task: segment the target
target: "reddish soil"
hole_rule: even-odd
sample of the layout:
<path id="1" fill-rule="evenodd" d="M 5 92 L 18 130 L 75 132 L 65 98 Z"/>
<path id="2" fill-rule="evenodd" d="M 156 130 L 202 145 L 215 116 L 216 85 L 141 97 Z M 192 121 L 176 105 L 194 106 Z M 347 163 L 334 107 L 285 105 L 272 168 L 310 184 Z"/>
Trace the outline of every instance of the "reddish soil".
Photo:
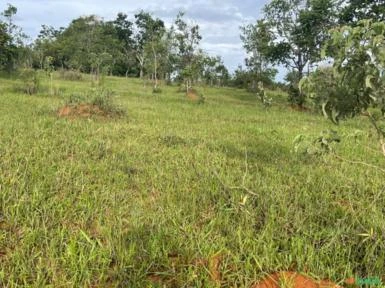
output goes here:
<path id="1" fill-rule="evenodd" d="M 180 255 L 176 253 L 171 253 L 167 256 L 174 271 L 180 271 L 184 267 L 192 265 L 196 269 L 202 269 L 208 272 L 210 277 L 211 282 L 217 287 L 221 287 L 222 277 L 221 272 L 220 272 L 222 260 L 223 258 L 221 254 L 216 254 L 208 258 L 196 258 L 189 262 Z M 171 275 L 166 276 L 159 273 L 154 272 L 148 274 L 147 279 L 154 284 L 161 285 L 159 284 L 166 285 L 162 287 L 181 287 L 179 285 L 175 285 L 176 281 Z M 171 284 L 175 284 L 174 286 Z"/>
<path id="2" fill-rule="evenodd" d="M 220 270 L 220 267 L 222 259 L 221 255 L 213 255 L 209 260 L 209 270 L 212 282 L 213 281 L 218 286 L 220 286 L 222 278 Z"/>
<path id="3" fill-rule="evenodd" d="M 266 277 L 258 283 L 254 284 L 251 288 L 340 288 L 342 287 L 328 280 L 318 281 L 306 276 L 297 273 L 291 272 L 277 272 Z"/>
<path id="4" fill-rule="evenodd" d="M 98 107 L 99 106 L 88 104 L 83 103 L 75 106 L 71 106 L 67 105 L 61 108 L 57 111 L 57 115 L 60 117 L 74 118 L 78 117 L 83 118 L 87 118 L 93 116 L 107 116 L 105 112 Z"/>
<path id="5" fill-rule="evenodd" d="M 189 89 L 187 93 L 187 95 L 186 93 L 188 99 L 194 102 L 196 102 L 200 100 L 200 97 L 198 93 L 195 89 Z"/>
<path id="6" fill-rule="evenodd" d="M 307 112 L 312 110 L 307 107 L 297 105 L 291 104 L 290 107 L 293 110 L 303 112 Z"/>
<path id="7" fill-rule="evenodd" d="M 356 279 L 352 277 L 353 278 L 349 278 L 344 281 L 345 284 L 351 287 L 354 286 L 356 286 Z"/>

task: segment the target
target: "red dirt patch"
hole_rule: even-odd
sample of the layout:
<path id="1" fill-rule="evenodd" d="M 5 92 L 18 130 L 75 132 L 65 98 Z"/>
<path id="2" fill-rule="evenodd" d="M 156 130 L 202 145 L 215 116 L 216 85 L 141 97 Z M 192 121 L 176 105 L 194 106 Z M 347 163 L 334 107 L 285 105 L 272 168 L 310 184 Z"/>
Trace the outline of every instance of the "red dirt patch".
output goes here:
<path id="1" fill-rule="evenodd" d="M 200 99 L 201 98 L 198 92 L 194 89 L 189 89 L 186 95 L 188 99 L 194 102 L 198 102 Z"/>
<path id="2" fill-rule="evenodd" d="M 303 112 L 307 112 L 311 111 L 311 109 L 307 107 L 302 106 L 293 104 L 291 104 L 290 107 L 293 110 Z"/>
<path id="3" fill-rule="evenodd" d="M 101 116 L 105 117 L 108 115 L 96 105 L 82 103 L 74 106 L 67 105 L 61 108 L 57 111 L 57 115 L 60 117 L 65 117 L 70 118 L 74 117 L 87 118 L 93 116 Z"/>
<path id="4" fill-rule="evenodd" d="M 168 256 L 169 262 L 175 274 L 182 273 L 186 267 L 190 267 L 197 271 L 204 271 L 209 274 L 209 278 L 211 283 L 216 285 L 212 287 L 221 287 L 222 281 L 221 266 L 223 258 L 223 255 L 218 253 L 208 258 L 195 258 L 191 260 L 186 259 L 181 255 L 177 253 L 169 253 Z M 164 285 L 161 287 L 179 287 L 182 285 L 178 285 L 178 281 L 173 274 L 169 274 L 169 271 L 164 270 L 166 271 L 150 272 L 147 275 L 147 280 L 151 283 L 158 285 Z"/>
<path id="5" fill-rule="evenodd" d="M 253 285 L 251 288 L 340 288 L 342 287 L 328 280 L 324 280 L 318 281 L 306 276 L 297 273 L 291 272 L 278 272 L 268 276 L 258 283 Z"/>
<path id="6" fill-rule="evenodd" d="M 222 259 L 221 255 L 218 254 L 213 256 L 209 259 L 209 268 L 211 279 L 217 286 L 220 286 L 222 278 L 221 276 L 220 267 Z"/>
<path id="7" fill-rule="evenodd" d="M 349 278 L 344 281 L 345 284 L 349 286 L 356 286 L 356 279 L 352 277 L 353 278 Z"/>

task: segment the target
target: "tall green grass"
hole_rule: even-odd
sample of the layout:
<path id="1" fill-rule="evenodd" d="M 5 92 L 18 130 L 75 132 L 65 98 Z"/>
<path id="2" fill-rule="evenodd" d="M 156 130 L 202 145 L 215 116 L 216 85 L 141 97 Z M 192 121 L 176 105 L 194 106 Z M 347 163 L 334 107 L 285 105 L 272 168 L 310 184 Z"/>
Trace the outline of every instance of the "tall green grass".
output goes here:
<path id="1" fill-rule="evenodd" d="M 116 102 L 127 112 L 120 118 L 65 119 L 57 117 L 56 110 L 66 103 L 72 93 L 86 93 L 92 87 L 88 78 L 81 81 L 66 81 L 55 79 L 55 84 L 66 92 L 60 96 L 17 94 L 12 87 L 18 79 L 0 79 L 0 287 L 218 287 L 212 274 L 219 272 L 222 287 L 248 287 L 269 272 L 289 269 L 309 274 L 317 278 L 328 278 L 338 282 L 353 276 L 385 276 L 384 172 L 358 163 L 363 162 L 384 168 L 384 159 L 379 151 L 374 132 L 364 119 L 351 120 L 337 127 L 317 115 L 292 110 L 285 105 L 281 95 L 272 93 L 273 106 L 265 109 L 253 95 L 241 90 L 226 88 L 201 88 L 207 101 L 202 105 L 191 104 L 176 87 L 164 86 L 161 94 L 154 95 L 150 86 L 144 89 L 140 80 L 107 77 L 105 85 L 117 94 Z M 335 147 L 335 152 L 323 155 L 300 155 L 294 152 L 293 140 L 300 134 L 315 138 L 325 129 L 337 129 L 343 141 Z M 220 265 L 216 272 L 208 263 L 215 257 L 220 257 Z"/>

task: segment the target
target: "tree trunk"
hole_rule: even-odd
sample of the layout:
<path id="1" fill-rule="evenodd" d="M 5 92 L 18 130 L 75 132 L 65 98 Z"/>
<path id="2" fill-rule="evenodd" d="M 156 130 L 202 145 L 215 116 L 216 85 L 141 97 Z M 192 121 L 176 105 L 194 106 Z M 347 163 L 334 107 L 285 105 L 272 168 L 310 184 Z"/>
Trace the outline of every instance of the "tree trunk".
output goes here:
<path id="1" fill-rule="evenodd" d="M 154 58 L 154 81 L 155 79 L 154 89 L 157 89 L 158 87 L 157 66 L 157 57 L 156 52 L 153 44 L 152 47 Z"/>

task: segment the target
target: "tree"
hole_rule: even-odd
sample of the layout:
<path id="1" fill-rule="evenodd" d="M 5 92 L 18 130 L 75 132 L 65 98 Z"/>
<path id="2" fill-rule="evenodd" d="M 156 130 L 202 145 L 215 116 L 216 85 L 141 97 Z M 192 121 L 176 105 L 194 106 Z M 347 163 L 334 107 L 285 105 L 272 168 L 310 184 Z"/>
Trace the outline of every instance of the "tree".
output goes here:
<path id="1" fill-rule="evenodd" d="M 341 24 L 356 25 L 360 20 L 367 19 L 372 19 L 379 22 L 385 21 L 385 4 L 383 0 L 342 0 L 339 6 L 342 7 L 339 14 L 339 20 Z"/>
<path id="2" fill-rule="evenodd" d="M 333 58 L 333 73 L 328 76 L 333 78 L 331 80 L 334 93 L 329 93 L 321 95 L 323 99 L 322 107 L 325 115 L 337 123 L 342 119 L 362 114 L 364 112 L 369 118 L 376 130 L 382 142 L 383 151 L 385 156 L 385 130 L 377 123 L 378 117 L 367 109 L 371 107 L 380 109 L 384 115 L 385 111 L 385 22 L 375 22 L 371 20 L 361 20 L 355 27 L 347 26 L 343 26 L 331 30 L 331 38 L 327 43 L 323 51 L 323 56 Z M 301 85 L 306 92 L 318 95 L 322 92 L 318 83 L 324 76 L 316 78 L 316 74 L 301 81 Z"/>
<path id="3" fill-rule="evenodd" d="M 298 90 L 298 82 L 303 77 L 306 67 L 310 68 L 311 65 L 319 60 L 319 50 L 326 38 L 328 29 L 333 25 L 334 5 L 334 0 L 272 0 L 264 9 L 264 20 L 258 22 L 254 28 L 249 26 L 244 32 L 246 48 L 250 50 L 256 50 L 259 57 L 268 61 L 273 64 L 282 64 L 292 71 L 296 71 L 298 78 L 295 82 L 290 84 L 297 92 L 293 100 L 297 105 L 303 105 L 304 101 L 304 97 Z M 255 35 L 262 37 L 256 39 Z"/>
<path id="4" fill-rule="evenodd" d="M 53 26 L 42 25 L 40 32 L 34 44 L 34 48 L 37 65 L 40 69 L 44 69 L 44 59 L 47 57 L 53 57 L 54 61 L 57 61 L 59 58 L 57 43 L 56 41 L 58 37 L 62 32 L 63 28 L 57 31 Z M 53 62 L 52 65 L 58 66 L 62 63 L 57 62 Z"/>
<path id="5" fill-rule="evenodd" d="M 93 52 L 89 55 L 91 66 L 91 72 L 94 76 L 95 78 L 94 79 L 97 84 L 100 84 L 100 75 L 106 75 L 108 72 L 108 68 L 109 70 L 112 60 L 112 55 L 108 53 L 104 52 L 99 54 Z"/>
<path id="6" fill-rule="evenodd" d="M 257 89 L 257 83 L 262 82 L 266 85 L 270 85 L 272 84 L 277 73 L 277 70 L 271 67 L 269 61 L 269 43 L 273 42 L 274 35 L 267 24 L 264 20 L 258 20 L 255 25 L 250 24 L 246 26 L 241 27 L 242 34 L 241 35 L 241 40 L 243 41 L 243 45 L 245 49 L 248 54 L 248 58 L 245 59 L 245 63 L 251 77 L 251 85 L 253 90 Z"/>
<path id="7" fill-rule="evenodd" d="M 7 66 L 10 57 L 12 52 L 9 46 L 10 36 L 7 32 L 7 29 L 5 23 L 1 23 L 0 21 L 0 68 Z"/>
<path id="8" fill-rule="evenodd" d="M 136 74 L 136 58 L 134 54 L 134 45 L 135 43 L 133 37 L 134 32 L 133 29 L 133 22 L 129 21 L 127 15 L 123 13 L 118 13 L 117 17 L 112 23 L 116 30 L 116 34 L 118 39 L 119 39 L 121 50 L 122 59 L 121 63 L 122 63 L 124 67 L 124 73 L 126 77 L 130 74 L 128 73 Z M 118 61 L 115 70 L 119 68 L 120 64 Z"/>
<path id="9" fill-rule="evenodd" d="M 184 83 L 187 92 L 191 88 L 194 81 L 196 81 L 202 71 L 202 67 L 203 53 L 199 48 L 199 44 L 202 37 L 199 32 L 199 25 L 189 25 L 183 18 L 185 13 L 179 12 L 176 18 L 175 23 L 175 28 L 174 35 L 176 43 L 177 57 L 177 68 L 179 76 Z"/>
<path id="10" fill-rule="evenodd" d="M 154 19 L 150 18 L 147 18 L 146 29 L 146 41 L 144 44 L 144 50 L 147 55 L 146 59 L 147 58 L 151 59 L 150 63 L 151 63 L 149 68 L 152 72 L 152 78 L 154 81 L 154 90 L 158 89 L 158 78 L 159 68 L 161 61 L 162 57 L 165 56 L 166 51 L 165 38 L 164 38 L 166 31 L 163 21 L 159 19 Z"/>
<path id="11" fill-rule="evenodd" d="M 44 63 L 43 67 L 46 73 L 49 78 L 50 82 L 50 94 L 52 95 L 54 94 L 53 87 L 53 77 L 54 67 L 53 65 L 54 59 L 52 56 L 48 56 L 44 58 Z"/>
<path id="12" fill-rule="evenodd" d="M 63 67 L 82 71 L 83 72 L 90 72 L 94 67 L 94 57 L 90 57 L 90 55 L 97 55 L 96 59 L 105 52 L 111 55 L 113 59 L 119 58 L 120 54 L 119 40 L 116 34 L 117 32 L 115 28 L 111 22 L 105 22 L 100 18 L 94 15 L 81 17 L 72 21 L 71 24 L 58 35 L 56 44 L 58 47 L 58 53 Z"/>
<path id="13" fill-rule="evenodd" d="M 153 19 L 150 13 L 142 11 L 135 15 L 136 34 L 135 37 L 135 46 L 136 57 L 138 61 L 140 69 L 140 78 L 142 79 L 144 75 L 144 70 L 146 63 L 148 54 L 148 45 L 152 46 L 151 47 L 154 64 L 155 63 L 154 67 L 158 66 L 157 65 L 157 51 L 159 47 L 154 47 L 158 45 L 161 38 L 165 30 L 164 23 L 161 19 Z"/>
<path id="14" fill-rule="evenodd" d="M 206 83 L 207 84 L 211 86 L 217 85 L 220 86 L 225 85 L 228 81 L 230 76 L 228 71 L 223 62 L 220 56 L 211 57 L 209 56 L 205 56 L 203 60 L 203 77 Z"/>
<path id="15" fill-rule="evenodd" d="M 13 18 L 17 13 L 17 8 L 9 3 L 7 9 L 1 13 L 3 20 L 0 19 L 0 48 L 2 53 L 0 55 L 0 64 L 9 71 L 14 70 L 20 59 L 19 58 L 22 54 L 24 46 L 24 40 L 26 39 L 26 35 L 23 33 L 21 28 L 14 24 Z"/>

